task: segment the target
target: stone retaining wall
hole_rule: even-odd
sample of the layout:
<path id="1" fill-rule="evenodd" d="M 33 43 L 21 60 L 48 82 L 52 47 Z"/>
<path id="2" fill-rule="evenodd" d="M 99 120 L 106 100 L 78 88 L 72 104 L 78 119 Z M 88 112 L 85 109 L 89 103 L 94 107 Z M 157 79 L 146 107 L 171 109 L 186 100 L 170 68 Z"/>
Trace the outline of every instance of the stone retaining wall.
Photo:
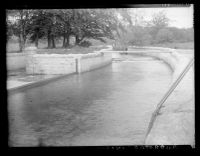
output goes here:
<path id="1" fill-rule="evenodd" d="M 27 52 L 26 70 L 27 74 L 65 74 L 80 73 L 88 71 L 102 67 L 112 62 L 112 59 L 110 54 L 106 54 L 99 52 L 84 54 L 67 54 L 69 55 L 63 54 L 36 54 L 34 50 L 30 50 L 32 51 Z"/>
<path id="2" fill-rule="evenodd" d="M 84 55 L 79 59 L 78 60 L 80 61 L 78 67 L 78 73 L 86 72 L 87 71 L 91 71 L 91 70 L 99 68 L 111 63 L 112 62 L 112 58 L 111 55 L 106 53 L 107 54 L 101 53 L 97 53 L 96 57 L 95 55 L 87 56 L 88 55 Z"/>
<path id="3" fill-rule="evenodd" d="M 146 139 L 145 142 L 146 145 L 194 145 L 194 137 L 195 133 L 194 126 L 194 67 L 192 67 L 179 84 L 164 104 L 160 111 L 158 116 L 157 116 L 150 133 L 149 134 Z M 160 59 L 164 61 L 170 66 L 173 71 L 172 80 L 171 84 L 175 81 L 187 65 L 189 63 L 190 59 L 180 54 L 173 50 L 171 50 L 171 53 L 165 54 L 149 54 Z"/>
<path id="4" fill-rule="evenodd" d="M 7 70 L 17 70 L 23 68 L 25 68 L 26 64 L 26 56 L 25 58 L 26 54 L 24 53 L 8 53 L 7 56 L 6 60 L 7 64 Z"/>
<path id="5" fill-rule="evenodd" d="M 76 71 L 76 64 L 75 59 L 76 58 L 65 55 L 55 54 L 35 54 L 33 55 L 29 55 L 27 59 L 26 70 L 27 74 L 68 74 L 75 73 Z"/>
<path id="6" fill-rule="evenodd" d="M 165 102 L 158 115 L 156 119 L 150 132 L 145 139 L 145 144 L 148 145 L 194 145 L 194 137 L 195 133 L 194 126 L 194 68 L 193 66 L 181 81 L 177 87 Z M 187 57 L 175 51 L 175 49 L 155 47 L 145 47 L 148 49 L 141 51 L 132 51 L 132 52 L 137 53 L 144 56 L 150 56 L 163 61 L 170 67 L 173 73 L 172 78 L 171 85 L 177 79 L 180 74 L 185 68 L 190 61 L 191 57 Z M 113 53 L 113 59 L 120 58 L 120 53 L 115 54 L 115 52 L 105 48 L 105 52 Z M 131 54 L 131 51 L 126 52 Z"/>

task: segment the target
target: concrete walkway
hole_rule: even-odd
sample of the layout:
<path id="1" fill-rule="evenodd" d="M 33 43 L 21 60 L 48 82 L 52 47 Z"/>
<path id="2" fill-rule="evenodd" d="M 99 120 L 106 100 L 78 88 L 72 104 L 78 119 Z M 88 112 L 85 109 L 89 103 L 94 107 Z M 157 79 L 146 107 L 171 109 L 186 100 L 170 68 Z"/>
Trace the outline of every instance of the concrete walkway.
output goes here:
<path id="1" fill-rule="evenodd" d="M 163 105 L 163 106 L 159 112 L 159 115 L 157 116 L 151 131 L 147 137 L 145 143 L 147 145 L 188 145 L 195 146 L 194 141 L 195 134 L 194 123 L 195 125 L 194 118 L 194 66 L 188 72 L 181 81 L 180 83 L 167 100 Z M 173 52 L 171 57 L 167 61 L 167 57 L 163 58 L 172 66 L 174 71 L 172 79 L 172 84 L 180 74 L 185 68 L 188 63 L 193 56 L 191 55 L 190 57 L 184 54 L 177 53 Z M 176 61 L 170 61 L 174 57 Z"/>
<path id="2" fill-rule="evenodd" d="M 64 75 L 28 75 L 23 72 L 17 71 L 19 72 L 15 71 L 15 75 L 12 75 L 8 76 L 7 83 L 7 90 L 10 91 L 16 89 L 21 88 L 32 85 L 42 82 L 50 80 L 56 78 L 62 77 Z"/>

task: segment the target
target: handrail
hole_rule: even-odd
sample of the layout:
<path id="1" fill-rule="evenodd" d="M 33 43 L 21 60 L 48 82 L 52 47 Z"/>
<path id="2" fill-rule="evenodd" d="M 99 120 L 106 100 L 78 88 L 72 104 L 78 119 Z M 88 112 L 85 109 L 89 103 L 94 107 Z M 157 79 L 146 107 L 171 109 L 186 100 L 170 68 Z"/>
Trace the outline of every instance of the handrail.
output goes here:
<path id="1" fill-rule="evenodd" d="M 189 70 L 193 64 L 194 62 L 194 58 L 191 59 L 191 60 L 179 76 L 176 80 L 171 86 L 169 89 L 160 101 L 158 105 L 157 106 L 156 110 L 153 112 L 148 128 L 145 138 L 146 139 L 152 128 L 155 120 L 163 104 L 171 94 L 180 82 L 185 75 Z"/>

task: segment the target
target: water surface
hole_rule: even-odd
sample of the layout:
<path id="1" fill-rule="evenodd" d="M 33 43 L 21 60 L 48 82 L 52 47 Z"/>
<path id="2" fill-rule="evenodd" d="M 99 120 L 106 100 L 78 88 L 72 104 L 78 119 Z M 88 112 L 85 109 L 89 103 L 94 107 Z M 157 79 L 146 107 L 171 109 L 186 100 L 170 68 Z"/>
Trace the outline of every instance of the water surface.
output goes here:
<path id="1" fill-rule="evenodd" d="M 45 145 L 58 146 L 113 145 L 140 145 L 144 143 L 144 138 L 151 114 L 167 89 L 171 81 L 171 70 L 161 61 L 151 61 L 145 60 L 143 61 L 126 61 L 114 62 L 110 65 L 106 67 L 79 75 L 73 75 L 45 85 L 37 87 L 13 94 L 8 97 L 8 102 L 10 126 L 10 146 L 36 146 L 40 143 Z"/>

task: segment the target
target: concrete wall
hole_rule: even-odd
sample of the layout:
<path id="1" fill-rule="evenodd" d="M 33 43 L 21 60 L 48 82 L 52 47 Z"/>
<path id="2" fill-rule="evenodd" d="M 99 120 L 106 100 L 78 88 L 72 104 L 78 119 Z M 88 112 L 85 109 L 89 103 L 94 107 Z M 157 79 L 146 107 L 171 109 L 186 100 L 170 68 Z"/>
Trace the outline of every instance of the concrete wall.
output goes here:
<path id="1" fill-rule="evenodd" d="M 87 71 L 91 71 L 91 70 L 99 68 L 111 63 L 112 61 L 112 59 L 111 54 L 103 53 L 97 53 L 95 54 L 86 54 L 82 56 L 79 60 L 80 61 L 78 67 L 78 73 L 86 72 Z"/>
<path id="2" fill-rule="evenodd" d="M 110 54 L 105 54 L 100 52 L 84 54 L 68 54 L 70 55 L 62 54 L 35 54 L 33 50 L 32 53 L 28 52 L 26 63 L 26 72 L 29 74 L 63 74 L 80 73 L 93 70 L 104 66 L 112 62 L 112 59 Z"/>
<path id="3" fill-rule="evenodd" d="M 8 53 L 7 56 L 7 70 L 15 70 L 23 68 L 25 68 L 26 64 L 26 59 L 25 55 L 27 54 L 24 53 Z"/>
<path id="4" fill-rule="evenodd" d="M 181 81 L 177 87 L 165 102 L 154 122 L 153 126 L 150 132 L 145 139 L 145 144 L 148 145 L 194 145 L 194 137 L 195 133 L 194 124 L 194 67 L 189 69 L 189 71 Z M 185 57 L 184 55 L 180 54 L 173 49 L 167 48 L 153 47 L 149 47 L 145 50 L 141 51 L 132 51 L 132 53 L 137 53 L 144 56 L 150 56 L 163 61 L 169 66 L 172 71 L 172 79 L 170 87 L 187 65 L 192 57 Z M 121 54 L 115 54 L 115 52 L 106 49 L 104 52 L 113 53 L 113 59 L 119 59 Z M 131 53 L 129 50 L 128 53 Z"/>
<path id="5" fill-rule="evenodd" d="M 76 64 L 75 59 L 76 58 L 65 55 L 55 54 L 48 55 L 50 54 L 35 54 L 31 56 L 30 55 L 28 56 L 27 61 L 26 70 L 27 74 L 70 74 L 76 72 Z"/>
<path id="6" fill-rule="evenodd" d="M 180 83 L 167 100 L 163 105 L 159 113 L 161 113 L 157 117 L 150 132 L 145 141 L 146 146 L 147 145 L 194 145 L 194 137 L 195 133 L 194 124 L 194 68 L 192 67 L 182 80 Z M 171 83 L 173 83 L 184 69 L 190 60 L 184 56 L 174 51 L 172 53 L 164 56 L 159 54 L 158 57 L 162 59 L 170 65 L 173 70 L 172 81 Z"/>
<path id="7" fill-rule="evenodd" d="M 145 145 L 190 145 L 194 146 L 194 139 L 195 133 L 194 124 L 194 67 L 192 67 L 179 84 L 164 104 L 160 111 L 158 116 L 157 116 L 152 128 L 150 132 L 147 136 L 145 140 Z M 160 49 L 162 48 L 155 48 L 157 49 L 166 50 L 166 53 L 142 53 L 145 55 L 151 56 L 163 60 L 167 64 L 168 64 L 172 71 L 173 71 L 171 85 L 177 79 L 180 74 L 185 68 L 190 61 L 191 57 L 187 57 L 177 52 L 173 49 L 166 48 Z"/>

